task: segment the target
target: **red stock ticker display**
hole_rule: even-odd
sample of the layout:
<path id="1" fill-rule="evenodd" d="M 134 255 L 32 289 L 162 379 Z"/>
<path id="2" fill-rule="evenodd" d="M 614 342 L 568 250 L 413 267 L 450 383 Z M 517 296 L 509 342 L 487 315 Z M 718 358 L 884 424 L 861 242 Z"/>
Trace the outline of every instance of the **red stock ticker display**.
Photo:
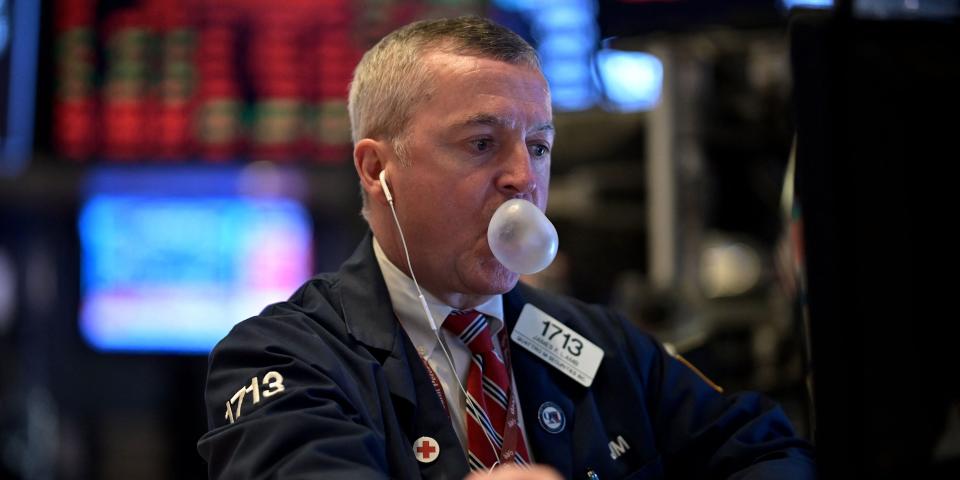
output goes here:
<path id="1" fill-rule="evenodd" d="M 400 25 L 427 15 L 475 13 L 477 2 L 440 2 L 320 0 L 56 0 L 56 89 L 54 93 L 54 139 L 56 153 L 71 160 L 121 162 L 160 161 L 232 162 L 254 160 L 325 163 L 346 162 L 350 156 L 349 120 L 346 107 L 348 86 L 353 69 L 364 51 L 386 33 Z"/>

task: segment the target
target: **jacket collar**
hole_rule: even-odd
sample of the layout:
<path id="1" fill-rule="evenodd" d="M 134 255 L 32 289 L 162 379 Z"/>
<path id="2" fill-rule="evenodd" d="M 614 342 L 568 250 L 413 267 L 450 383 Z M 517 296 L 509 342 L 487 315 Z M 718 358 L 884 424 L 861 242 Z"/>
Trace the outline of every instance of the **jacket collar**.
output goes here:
<path id="1" fill-rule="evenodd" d="M 369 230 L 352 255 L 341 267 L 339 272 L 341 308 L 347 332 L 362 344 L 382 351 L 401 351 L 395 346 L 399 330 L 389 299 L 389 294 L 373 253 L 372 236 Z"/>
<path id="2" fill-rule="evenodd" d="M 410 367 L 403 343 L 404 338 L 400 334 L 401 330 L 389 301 L 389 294 L 373 253 L 372 242 L 372 234 L 368 232 L 353 254 L 341 267 L 339 272 L 340 286 L 340 306 L 346 330 L 354 339 L 366 347 L 381 361 L 388 384 L 391 393 L 404 399 L 413 405 L 417 404 L 415 386 L 410 375 Z"/>

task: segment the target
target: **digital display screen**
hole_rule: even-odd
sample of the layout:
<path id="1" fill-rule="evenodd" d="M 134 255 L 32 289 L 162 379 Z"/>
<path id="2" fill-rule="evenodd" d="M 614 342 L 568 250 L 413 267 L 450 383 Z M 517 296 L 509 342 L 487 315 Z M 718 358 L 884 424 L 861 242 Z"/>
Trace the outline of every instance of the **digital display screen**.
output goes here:
<path id="1" fill-rule="evenodd" d="M 99 163 L 107 162 L 184 161 L 199 163 L 240 163 L 263 160 L 303 163 L 341 164 L 350 160 L 351 144 L 347 106 L 348 87 L 354 69 L 364 52 L 388 32 L 415 19 L 452 16 L 479 12 L 479 0 L 409 0 L 405 2 L 304 0 L 293 1 L 151 0 L 52 0 L 55 83 L 51 137 L 55 154 L 72 161 Z"/>
<path id="2" fill-rule="evenodd" d="M 782 3 L 785 9 L 801 8 L 824 9 L 833 8 L 833 0 L 782 0 Z"/>
<path id="3" fill-rule="evenodd" d="M 13 176 L 19 174 L 30 162 L 33 151 L 34 102 L 36 91 L 36 72 L 40 9 L 40 2 L 28 1 L 0 0 L 0 176 Z"/>
<path id="4" fill-rule="evenodd" d="M 264 306 L 287 299 L 312 273 L 312 224 L 306 209 L 292 198 L 233 195 L 151 191 L 146 193 L 112 192 L 92 193 L 83 204 L 78 223 L 82 251 L 81 268 L 82 297 L 79 316 L 81 334 L 91 346 L 101 351 L 207 353 L 237 322 L 259 313 Z"/>
<path id="5" fill-rule="evenodd" d="M 663 81 L 663 66 L 659 59 L 651 54 L 641 52 L 621 51 L 610 49 L 602 49 L 597 54 L 596 60 L 598 75 L 612 109 L 624 112 L 647 111 L 653 109 L 659 100 Z"/>

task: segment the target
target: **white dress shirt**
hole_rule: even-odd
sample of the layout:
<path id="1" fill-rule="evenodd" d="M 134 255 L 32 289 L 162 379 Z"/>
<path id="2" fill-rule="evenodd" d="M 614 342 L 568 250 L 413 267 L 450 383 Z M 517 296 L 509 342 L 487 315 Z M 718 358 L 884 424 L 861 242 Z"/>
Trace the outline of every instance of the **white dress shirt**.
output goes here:
<path id="1" fill-rule="evenodd" d="M 427 291 L 423 291 L 430 312 L 446 345 L 456 370 L 455 375 L 431 327 L 420 302 L 417 289 L 412 279 L 393 264 L 385 255 L 376 238 L 373 243 L 374 252 L 386 284 L 394 311 L 400 323 L 418 352 L 432 368 L 442 386 L 455 431 L 465 452 L 468 448 L 467 443 L 465 408 L 465 397 L 460 387 L 466 388 L 468 374 L 471 363 L 471 353 L 456 335 L 442 328 L 442 324 L 454 308 L 445 304 Z M 473 309 L 485 315 L 494 338 L 503 327 L 503 300 L 501 295 L 495 295 Z M 522 412 L 517 398 L 517 420 L 521 430 L 525 432 Z M 493 341 L 494 347 L 498 354 L 502 354 L 499 341 Z M 511 371 L 511 392 L 516 392 L 515 380 Z M 527 450 L 532 458 L 532 452 L 524 434 Z"/>

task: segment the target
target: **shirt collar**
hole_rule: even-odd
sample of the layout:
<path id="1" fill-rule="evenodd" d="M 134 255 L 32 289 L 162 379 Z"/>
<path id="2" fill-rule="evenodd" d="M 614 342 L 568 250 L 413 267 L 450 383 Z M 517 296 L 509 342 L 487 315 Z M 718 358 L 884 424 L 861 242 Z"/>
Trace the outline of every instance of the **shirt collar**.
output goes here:
<path id="1" fill-rule="evenodd" d="M 373 241 L 374 252 L 388 290 L 394 311 L 404 329 L 416 347 L 436 346 L 436 338 L 422 309 L 416 287 L 411 278 L 394 265 L 386 256 L 375 237 Z M 494 295 L 473 309 L 486 315 L 493 335 L 497 334 L 503 326 L 503 302 L 502 295 Z M 442 328 L 442 324 L 454 308 L 442 302 L 429 292 L 424 290 L 423 294 L 431 314 L 438 328 Z"/>

